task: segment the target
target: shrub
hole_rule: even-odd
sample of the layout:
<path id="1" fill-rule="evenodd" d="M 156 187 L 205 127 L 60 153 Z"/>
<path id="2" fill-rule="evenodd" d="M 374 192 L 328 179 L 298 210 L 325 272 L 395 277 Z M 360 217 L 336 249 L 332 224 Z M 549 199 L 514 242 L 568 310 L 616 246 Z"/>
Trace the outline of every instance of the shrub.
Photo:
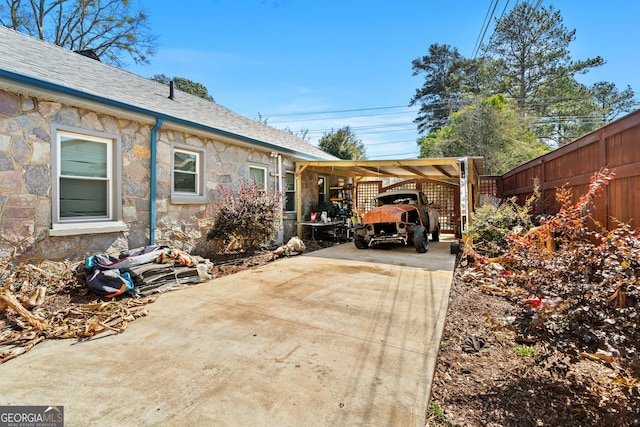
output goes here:
<path id="1" fill-rule="evenodd" d="M 486 292 L 510 296 L 520 304 L 514 324 L 520 340 L 524 342 L 544 341 L 553 348 L 564 351 L 575 360 L 579 357 L 590 357 L 631 368 L 637 378 L 640 374 L 640 331 L 637 326 L 640 318 L 640 231 L 632 229 L 628 224 L 620 224 L 613 230 L 590 231 L 587 226 L 593 210 L 595 198 L 600 196 L 614 175 L 605 169 L 593 175 L 588 191 L 573 205 L 571 191 L 563 188 L 557 191 L 556 198 L 560 206 L 558 213 L 542 220 L 541 225 L 524 234 L 507 234 L 507 250 L 503 257 L 492 259 L 470 252 L 477 262 L 477 274 L 472 276 L 476 280 L 484 276 L 480 287 Z M 494 265 L 501 262 L 500 269 Z"/>
<path id="2" fill-rule="evenodd" d="M 504 253 L 507 247 L 507 237 L 516 227 L 520 227 L 527 231 L 532 225 L 530 217 L 530 209 L 532 204 L 539 196 L 538 192 L 534 190 L 534 195 L 527 202 L 526 206 L 519 206 L 514 198 L 507 199 L 504 203 L 497 205 L 490 204 L 479 207 L 476 211 L 473 217 L 473 223 L 470 225 L 468 235 L 472 238 L 475 249 L 486 254 L 491 257 L 495 257 Z"/>
<path id="3" fill-rule="evenodd" d="M 222 200 L 213 204 L 213 225 L 207 233 L 207 240 L 220 240 L 224 246 L 223 251 L 227 251 L 231 248 L 251 252 L 267 245 L 276 235 L 282 213 L 281 198 L 281 193 L 275 193 L 261 190 L 255 182 L 249 184 L 243 181 L 235 195 L 229 188 L 222 188 Z"/>

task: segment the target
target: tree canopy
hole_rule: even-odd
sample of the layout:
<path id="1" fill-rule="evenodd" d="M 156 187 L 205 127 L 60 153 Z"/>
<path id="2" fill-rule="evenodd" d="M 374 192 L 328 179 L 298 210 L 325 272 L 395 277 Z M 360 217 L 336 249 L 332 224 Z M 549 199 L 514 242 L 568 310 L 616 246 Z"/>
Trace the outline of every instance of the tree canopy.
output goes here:
<path id="1" fill-rule="evenodd" d="M 469 59 L 462 56 L 455 47 L 435 44 L 429 47 L 429 54 L 411 62 L 415 75 L 424 73 L 424 84 L 417 90 L 410 101 L 410 105 L 421 105 L 415 121 L 420 133 L 427 134 L 417 140 L 422 157 L 478 155 L 485 156 L 488 173 L 500 173 L 541 154 L 552 147 L 560 146 L 598 128 L 622 114 L 639 106 L 632 88 L 618 90 L 613 83 L 599 82 L 589 87 L 579 82 L 576 77 L 604 64 L 604 60 L 599 56 L 583 60 L 573 60 L 568 46 L 575 40 L 576 32 L 565 27 L 560 13 L 551 6 L 547 8 L 522 2 L 515 5 L 510 13 L 496 20 L 495 30 L 485 45 L 481 46 L 481 56 Z"/>
<path id="2" fill-rule="evenodd" d="M 137 63 L 149 63 L 149 57 L 155 54 L 156 42 L 157 37 L 149 32 L 148 26 L 148 15 L 141 9 L 134 8 L 128 0 L 5 0 L 3 5 L 0 5 L 0 24 L 18 31 L 73 51 L 92 50 L 103 62 L 120 67 L 124 66 L 128 57 Z"/>
<path id="3" fill-rule="evenodd" d="M 419 139 L 420 157 L 484 156 L 486 173 L 492 175 L 501 174 L 523 163 L 548 151 L 549 147 L 538 140 L 528 126 L 526 119 L 520 117 L 516 110 L 510 105 L 510 101 L 503 95 L 498 95 L 488 98 L 478 98 L 458 112 L 452 114 L 450 124 Z"/>
<path id="4" fill-rule="evenodd" d="M 341 159 L 348 160 L 361 160 L 366 159 L 366 148 L 359 138 L 358 138 L 348 125 L 338 130 L 324 133 L 319 142 L 318 147 L 322 150 Z"/>
<path id="5" fill-rule="evenodd" d="M 417 121 L 419 130 L 437 130 L 446 124 L 454 107 L 452 103 L 456 96 L 460 94 L 460 82 L 459 75 L 463 58 L 456 48 L 446 45 L 433 44 L 429 48 L 429 54 L 412 62 L 413 76 L 425 72 L 425 80 L 423 86 L 417 90 L 409 105 L 421 104 Z"/>
<path id="6" fill-rule="evenodd" d="M 180 77 L 175 77 L 172 79 L 167 76 L 164 74 L 155 74 L 151 79 L 164 84 L 169 85 L 172 80 L 174 81 L 175 88 L 179 90 L 202 98 L 210 101 L 214 102 L 214 98 L 210 95 L 208 90 L 205 86 L 200 83 L 195 82 L 186 78 Z"/>
<path id="7" fill-rule="evenodd" d="M 536 101 L 544 88 L 553 85 L 555 81 L 587 72 L 592 68 L 604 65 L 604 60 L 600 57 L 583 60 L 572 60 L 568 45 L 575 40 L 575 30 L 568 30 L 563 24 L 563 20 L 559 12 L 552 6 L 538 8 L 526 2 L 520 2 L 502 19 L 498 20 L 493 34 L 485 49 L 486 55 L 497 60 L 499 65 L 496 69 L 499 83 L 493 90 L 506 94 L 509 98 L 517 100 L 518 106 L 525 112 L 536 109 Z"/>

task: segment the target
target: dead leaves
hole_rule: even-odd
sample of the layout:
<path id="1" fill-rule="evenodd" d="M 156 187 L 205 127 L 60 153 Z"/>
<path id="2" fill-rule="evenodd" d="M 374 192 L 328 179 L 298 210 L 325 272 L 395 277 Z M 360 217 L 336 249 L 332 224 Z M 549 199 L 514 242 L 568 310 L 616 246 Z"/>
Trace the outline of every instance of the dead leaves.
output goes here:
<path id="1" fill-rule="evenodd" d="M 136 319 L 147 315 L 146 305 L 155 301 L 156 297 L 137 299 L 127 298 L 116 301 L 90 301 L 85 288 L 77 282 L 74 272 L 67 264 L 45 269 L 26 264 L 21 265 L 4 280 L 4 285 L 0 290 L 0 364 L 14 358 L 28 351 L 34 346 L 47 339 L 90 338 L 105 332 L 120 333 L 126 330 L 128 324 Z"/>

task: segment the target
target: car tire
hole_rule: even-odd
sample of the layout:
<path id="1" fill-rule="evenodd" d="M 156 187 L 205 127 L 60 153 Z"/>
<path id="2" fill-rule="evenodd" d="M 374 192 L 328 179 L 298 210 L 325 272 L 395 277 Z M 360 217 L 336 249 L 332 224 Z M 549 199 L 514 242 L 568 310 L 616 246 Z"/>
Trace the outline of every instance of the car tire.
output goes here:
<path id="1" fill-rule="evenodd" d="M 424 226 L 417 226 L 413 234 L 413 243 L 415 248 L 418 253 L 423 253 L 427 252 L 429 246 L 429 242 L 427 230 Z"/>
<path id="2" fill-rule="evenodd" d="M 432 241 L 437 242 L 439 241 L 440 231 L 440 224 L 438 224 L 436 228 L 432 233 Z"/>
<path id="3" fill-rule="evenodd" d="M 355 246 L 359 249 L 366 249 L 368 248 L 368 244 L 365 241 L 365 240 L 364 236 L 359 235 L 355 235 L 354 238 L 354 242 Z"/>

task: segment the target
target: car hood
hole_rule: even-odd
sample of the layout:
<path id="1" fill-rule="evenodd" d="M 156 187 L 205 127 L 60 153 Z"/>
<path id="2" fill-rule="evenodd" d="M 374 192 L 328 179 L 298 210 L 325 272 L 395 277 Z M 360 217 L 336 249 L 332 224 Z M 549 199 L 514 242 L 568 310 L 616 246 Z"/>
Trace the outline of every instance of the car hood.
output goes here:
<path id="1" fill-rule="evenodd" d="M 408 212 L 417 210 L 416 206 L 408 205 L 385 205 L 370 210 L 363 216 L 363 224 L 370 224 L 392 222 L 406 221 L 407 217 L 406 213 Z"/>

